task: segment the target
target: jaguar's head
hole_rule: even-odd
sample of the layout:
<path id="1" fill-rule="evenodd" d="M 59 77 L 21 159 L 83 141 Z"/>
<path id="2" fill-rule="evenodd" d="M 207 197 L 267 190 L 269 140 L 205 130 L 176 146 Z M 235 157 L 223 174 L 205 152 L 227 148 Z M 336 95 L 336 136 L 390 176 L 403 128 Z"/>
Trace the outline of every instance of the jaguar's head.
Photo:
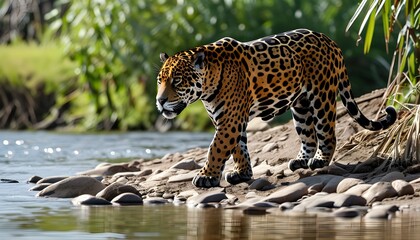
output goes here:
<path id="1" fill-rule="evenodd" d="M 170 57 L 165 53 L 160 53 L 160 58 L 163 63 L 163 65 L 158 75 L 157 80 L 158 90 L 156 98 L 156 104 L 159 111 L 165 118 L 170 119 L 174 118 L 189 104 L 199 99 L 202 93 L 203 72 L 204 66 L 204 52 L 197 52 L 192 54 L 179 54 Z"/>

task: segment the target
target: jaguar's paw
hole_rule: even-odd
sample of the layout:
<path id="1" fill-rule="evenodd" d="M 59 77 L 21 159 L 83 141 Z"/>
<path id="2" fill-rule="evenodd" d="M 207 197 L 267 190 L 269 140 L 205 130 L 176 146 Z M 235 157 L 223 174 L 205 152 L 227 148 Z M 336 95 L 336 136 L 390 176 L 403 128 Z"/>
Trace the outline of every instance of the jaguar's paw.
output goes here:
<path id="1" fill-rule="evenodd" d="M 210 176 L 201 175 L 197 175 L 193 178 L 192 182 L 194 186 L 204 188 L 218 187 L 220 182 L 220 179 L 216 177 Z"/>
<path id="2" fill-rule="evenodd" d="M 308 167 L 312 170 L 314 170 L 318 168 L 322 168 L 326 166 L 328 166 L 329 162 L 324 160 L 313 158 L 311 158 L 308 162 Z"/>
<path id="3" fill-rule="evenodd" d="M 225 178 L 227 182 L 233 185 L 234 185 L 251 180 L 252 176 L 252 174 L 247 173 L 243 173 L 236 171 L 231 171 L 233 172 L 228 172 L 225 174 Z"/>
<path id="4" fill-rule="evenodd" d="M 290 159 L 288 166 L 291 171 L 296 171 L 298 169 L 302 169 L 300 168 L 306 169 L 308 168 L 308 164 L 306 160 L 302 159 L 292 159 L 291 161 Z"/>

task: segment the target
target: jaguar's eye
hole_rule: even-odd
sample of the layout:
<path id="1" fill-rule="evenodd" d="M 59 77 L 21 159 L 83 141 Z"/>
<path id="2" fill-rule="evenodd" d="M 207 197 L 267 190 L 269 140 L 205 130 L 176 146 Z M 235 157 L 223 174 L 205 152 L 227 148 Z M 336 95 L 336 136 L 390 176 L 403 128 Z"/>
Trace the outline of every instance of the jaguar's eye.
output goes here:
<path id="1" fill-rule="evenodd" d="M 173 86 L 176 86 L 180 84 L 182 79 L 181 77 L 174 77 L 173 79 L 172 77 L 172 82 Z"/>

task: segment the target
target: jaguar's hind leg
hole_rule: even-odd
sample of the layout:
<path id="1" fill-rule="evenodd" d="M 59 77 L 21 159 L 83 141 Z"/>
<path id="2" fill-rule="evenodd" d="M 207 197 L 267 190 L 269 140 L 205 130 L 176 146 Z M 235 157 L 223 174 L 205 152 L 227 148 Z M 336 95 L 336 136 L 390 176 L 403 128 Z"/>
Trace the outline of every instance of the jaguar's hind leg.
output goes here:
<path id="1" fill-rule="evenodd" d="M 308 167 L 313 170 L 317 168 L 321 168 L 329 164 L 333 156 L 336 147 L 335 126 L 336 114 L 335 109 L 336 105 L 335 97 L 328 102 L 328 101 L 323 102 L 319 108 L 315 108 L 314 111 L 313 117 L 316 135 L 317 140 L 318 144 L 317 150 L 314 156 L 310 159 L 308 163 Z"/>
<path id="2" fill-rule="evenodd" d="M 301 140 L 301 145 L 300 150 L 296 158 L 289 161 L 289 169 L 293 171 L 301 168 L 308 169 L 308 163 L 310 159 L 314 157 L 316 151 L 317 143 L 313 121 L 312 114 L 309 107 L 309 103 L 306 98 L 299 101 L 292 109 L 293 118 L 296 130 Z"/>

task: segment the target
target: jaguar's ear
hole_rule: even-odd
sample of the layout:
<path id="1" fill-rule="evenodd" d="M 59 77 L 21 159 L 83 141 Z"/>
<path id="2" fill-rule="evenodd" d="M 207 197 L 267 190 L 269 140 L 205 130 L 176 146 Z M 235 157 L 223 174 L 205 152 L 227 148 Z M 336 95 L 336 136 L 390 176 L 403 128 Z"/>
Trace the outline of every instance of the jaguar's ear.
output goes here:
<path id="1" fill-rule="evenodd" d="M 193 58 L 193 63 L 194 67 L 198 69 L 202 69 L 204 66 L 204 60 L 205 56 L 204 52 L 199 52 L 195 53 L 195 54 Z"/>
<path id="2" fill-rule="evenodd" d="M 160 59 L 163 64 L 169 57 L 166 53 L 160 53 Z"/>

